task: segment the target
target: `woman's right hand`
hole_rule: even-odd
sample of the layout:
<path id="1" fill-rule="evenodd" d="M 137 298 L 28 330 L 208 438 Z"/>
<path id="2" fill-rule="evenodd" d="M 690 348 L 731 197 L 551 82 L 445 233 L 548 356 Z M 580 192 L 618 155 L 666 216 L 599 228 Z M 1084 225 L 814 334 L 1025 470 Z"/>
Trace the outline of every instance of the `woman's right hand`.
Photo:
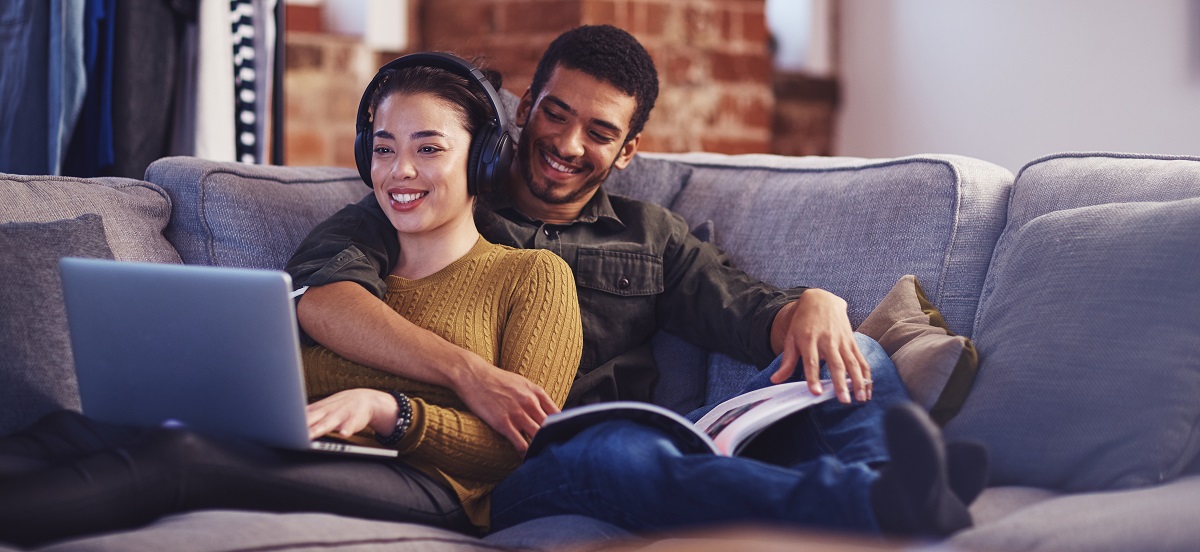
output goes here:
<path id="1" fill-rule="evenodd" d="M 357 388 L 340 392 L 308 405 L 306 409 L 309 438 L 314 439 L 333 433 L 348 438 L 369 426 L 380 435 L 390 434 L 394 429 L 398 415 L 398 406 L 395 399 L 391 394 L 373 389 Z"/>

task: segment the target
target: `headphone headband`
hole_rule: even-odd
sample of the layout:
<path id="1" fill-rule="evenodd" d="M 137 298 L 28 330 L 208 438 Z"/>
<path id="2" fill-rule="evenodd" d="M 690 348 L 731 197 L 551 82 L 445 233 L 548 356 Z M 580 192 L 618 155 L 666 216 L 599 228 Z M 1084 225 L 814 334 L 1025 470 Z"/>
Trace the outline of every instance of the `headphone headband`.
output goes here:
<path id="1" fill-rule="evenodd" d="M 370 105 L 374 95 L 388 71 L 412 67 L 431 67 L 445 70 L 474 82 L 483 90 L 491 107 L 492 119 L 472 138 L 471 149 L 468 162 L 468 190 L 472 195 L 497 189 L 507 174 L 508 166 L 512 159 L 513 145 L 502 114 L 500 97 L 483 72 L 470 62 L 451 54 L 439 52 L 420 52 L 399 57 L 382 66 L 365 89 L 359 104 L 356 120 L 355 159 L 360 175 L 366 185 L 373 187 L 370 175 L 372 146 Z"/>

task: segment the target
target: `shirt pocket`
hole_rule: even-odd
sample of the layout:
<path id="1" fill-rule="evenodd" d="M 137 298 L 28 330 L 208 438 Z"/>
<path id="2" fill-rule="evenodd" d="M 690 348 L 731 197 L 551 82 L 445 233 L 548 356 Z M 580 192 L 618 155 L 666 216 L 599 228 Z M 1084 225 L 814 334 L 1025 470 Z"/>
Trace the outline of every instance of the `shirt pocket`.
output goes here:
<path id="1" fill-rule="evenodd" d="M 616 295 L 629 297 L 658 295 L 664 291 L 664 276 L 662 260 L 656 256 L 643 253 L 581 248 L 578 252 L 575 278 L 579 287 L 596 290 Z"/>

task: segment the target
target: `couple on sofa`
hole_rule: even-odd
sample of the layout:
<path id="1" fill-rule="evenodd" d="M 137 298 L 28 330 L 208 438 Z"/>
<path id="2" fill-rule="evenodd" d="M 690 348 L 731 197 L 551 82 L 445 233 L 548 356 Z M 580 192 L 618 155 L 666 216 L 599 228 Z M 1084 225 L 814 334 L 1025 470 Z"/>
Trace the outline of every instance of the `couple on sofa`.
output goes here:
<path id="1" fill-rule="evenodd" d="M 146 523 L 166 513 L 203 508 L 322 511 L 359 517 L 425 523 L 468 532 L 502 528 L 554 513 L 587 515 L 633 530 L 667 530 L 714 522 L 758 520 L 876 533 L 943 536 L 971 524 L 966 507 L 983 486 L 982 451 L 970 445 L 943 446 L 937 427 L 910 402 L 887 355 L 870 339 L 852 332 L 843 300 L 820 289 L 779 290 L 734 269 L 718 249 L 691 236 L 683 220 L 660 207 L 606 194 L 601 186 L 611 170 L 629 165 L 657 94 L 657 75 L 650 57 L 632 35 L 610 26 L 584 26 L 563 34 L 550 45 L 516 111 L 521 137 L 514 146 L 488 77 L 459 59 L 435 54 L 410 55 L 385 66 L 367 88 L 359 110 L 355 153 L 361 177 L 375 192 L 313 229 L 287 267 L 298 286 L 310 286 L 297 305 L 299 324 L 315 343 L 304 350 L 311 435 L 373 433 L 381 445 L 400 450 L 400 460 L 352 460 L 279 451 L 182 430 L 112 427 L 69 413 L 53 414 L 0 442 L 0 540 L 27 544 Z M 769 368 L 747 383 L 746 390 L 798 378 L 820 393 L 822 370 L 832 380 L 837 398 L 793 417 L 786 428 L 789 454 L 762 460 L 682 453 L 669 436 L 626 420 L 600 423 L 521 462 L 531 436 L 559 407 L 608 400 L 648 400 L 655 372 L 647 341 L 660 328 Z"/>

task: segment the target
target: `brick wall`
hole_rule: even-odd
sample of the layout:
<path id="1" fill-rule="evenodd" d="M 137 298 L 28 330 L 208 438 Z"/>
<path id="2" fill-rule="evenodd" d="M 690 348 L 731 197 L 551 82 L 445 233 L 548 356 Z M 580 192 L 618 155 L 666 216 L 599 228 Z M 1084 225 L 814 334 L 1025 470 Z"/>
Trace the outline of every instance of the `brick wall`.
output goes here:
<path id="1" fill-rule="evenodd" d="M 421 48 L 455 51 L 466 56 L 481 56 L 505 75 L 505 87 L 517 94 L 529 86 L 536 63 L 545 48 L 560 32 L 582 24 L 611 24 L 629 31 L 648 49 L 660 72 L 660 98 L 645 130 L 642 146 L 646 151 L 684 151 L 701 150 L 732 153 L 769 151 L 774 101 L 771 86 L 771 69 L 763 0 L 423 0 L 419 17 Z"/>
<path id="2" fill-rule="evenodd" d="M 290 30 L 287 36 L 285 87 L 285 164 L 292 165 L 354 167 L 353 145 L 356 110 L 363 90 L 378 68 L 374 53 L 365 47 L 358 39 L 317 32 L 298 32 Z"/>
<path id="3" fill-rule="evenodd" d="M 529 85 L 537 60 L 550 41 L 564 30 L 583 24 L 613 24 L 632 33 L 647 47 L 660 72 L 660 98 L 644 131 L 642 150 L 672 152 L 700 150 L 727 153 L 779 152 L 780 142 L 773 139 L 773 127 L 779 128 L 763 0 L 410 0 L 412 50 L 449 50 L 469 58 L 478 57 L 505 75 L 504 87 L 518 95 Z M 357 39 L 322 33 L 308 8 L 288 7 L 286 96 L 287 114 L 286 163 L 294 165 L 352 165 L 353 117 L 361 91 L 379 65 L 403 52 L 373 52 Z"/>

